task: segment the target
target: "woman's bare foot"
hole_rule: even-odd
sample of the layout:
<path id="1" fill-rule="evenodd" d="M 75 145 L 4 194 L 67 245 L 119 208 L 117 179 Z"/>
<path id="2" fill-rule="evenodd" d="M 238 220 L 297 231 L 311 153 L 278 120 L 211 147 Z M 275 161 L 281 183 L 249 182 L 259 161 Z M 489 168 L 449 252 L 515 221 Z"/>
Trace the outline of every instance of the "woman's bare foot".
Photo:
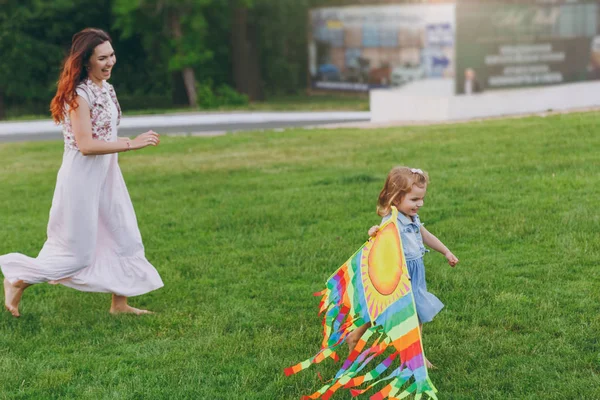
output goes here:
<path id="1" fill-rule="evenodd" d="M 122 314 L 122 313 L 138 315 L 148 314 L 152 314 L 152 312 L 145 310 L 135 308 L 128 305 L 127 301 L 127 297 L 115 295 L 113 294 L 112 298 L 112 302 L 110 310 L 110 314 Z"/>
<path id="2" fill-rule="evenodd" d="M 24 290 L 30 285 L 23 282 L 19 281 L 13 285 L 6 279 L 4 279 L 4 283 L 5 305 L 6 309 L 15 317 L 21 317 L 18 309 L 21 298 Z"/>
<path id="3" fill-rule="evenodd" d="M 114 315 L 117 314 L 125 313 L 139 315 L 148 314 L 152 314 L 152 312 L 147 310 L 139 309 L 132 307 L 128 305 L 123 306 L 125 307 L 112 307 L 111 305 L 110 313 Z"/>

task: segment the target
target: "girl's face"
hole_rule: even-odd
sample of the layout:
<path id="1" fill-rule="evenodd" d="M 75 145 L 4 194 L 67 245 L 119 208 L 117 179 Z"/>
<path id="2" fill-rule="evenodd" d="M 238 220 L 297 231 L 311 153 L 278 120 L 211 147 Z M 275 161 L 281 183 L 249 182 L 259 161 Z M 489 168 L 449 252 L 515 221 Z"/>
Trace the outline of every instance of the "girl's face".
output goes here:
<path id="1" fill-rule="evenodd" d="M 423 205 L 427 187 L 420 187 L 416 185 L 413 185 L 410 192 L 407 193 L 398 205 L 397 207 L 400 212 L 405 215 L 411 217 L 415 216 Z"/>
<path id="2" fill-rule="evenodd" d="M 112 68 L 116 62 L 116 58 L 115 53 L 109 41 L 106 41 L 95 48 L 88 65 L 88 76 L 94 83 L 100 83 L 104 80 L 108 80 L 110 77 Z"/>

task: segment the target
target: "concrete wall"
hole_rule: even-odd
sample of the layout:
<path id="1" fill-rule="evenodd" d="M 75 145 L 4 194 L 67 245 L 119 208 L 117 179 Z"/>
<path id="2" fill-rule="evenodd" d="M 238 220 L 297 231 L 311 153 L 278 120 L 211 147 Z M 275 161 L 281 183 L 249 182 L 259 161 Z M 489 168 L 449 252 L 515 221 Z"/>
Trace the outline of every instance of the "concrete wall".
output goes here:
<path id="1" fill-rule="evenodd" d="M 492 91 L 470 96 L 449 95 L 445 89 L 446 84 L 441 85 L 445 88 L 436 95 L 433 90 L 425 90 L 422 95 L 417 94 L 417 87 L 402 89 L 380 89 L 371 91 L 370 96 L 371 117 L 373 122 L 408 121 L 428 121 L 437 122 L 496 116 L 513 115 L 548 111 L 600 106 L 600 81 L 532 88 Z"/>

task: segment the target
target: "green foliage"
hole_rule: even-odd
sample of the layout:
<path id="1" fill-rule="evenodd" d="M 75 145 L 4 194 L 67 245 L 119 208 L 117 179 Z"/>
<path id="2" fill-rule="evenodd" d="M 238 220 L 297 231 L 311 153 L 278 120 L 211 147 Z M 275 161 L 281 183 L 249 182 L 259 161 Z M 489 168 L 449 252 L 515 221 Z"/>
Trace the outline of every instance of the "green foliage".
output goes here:
<path id="1" fill-rule="evenodd" d="M 179 71 L 187 67 L 196 67 L 203 62 L 212 58 L 212 52 L 203 39 L 208 28 L 204 13 L 207 7 L 211 6 L 212 0 L 167 1 L 163 0 L 134 1 L 126 0 L 113 0 L 112 10 L 115 18 L 113 26 L 121 31 L 122 37 L 126 38 L 136 34 L 142 35 L 145 39 L 144 43 L 148 53 L 161 48 L 168 56 L 167 64 L 170 71 Z"/>
<path id="2" fill-rule="evenodd" d="M 243 106 L 248 105 L 249 101 L 247 96 L 239 93 L 227 85 L 222 85 L 216 88 L 215 88 L 211 80 L 209 80 L 197 84 L 198 105 L 202 108 L 217 108 L 225 106 Z"/>
<path id="3" fill-rule="evenodd" d="M 198 103 L 200 107 L 207 108 L 214 108 L 218 106 L 217 96 L 215 94 L 211 82 L 202 82 L 197 84 L 197 89 Z"/>
<path id="4" fill-rule="evenodd" d="M 36 0 L 8 0 L 2 4 L 0 15 L 0 83 L 0 90 L 13 102 L 31 104 L 42 101 L 47 104 L 54 93 L 60 67 L 73 34 L 93 21 L 103 21 L 107 1 L 65 0 L 48 1 Z M 87 9 L 84 17 L 78 13 L 83 8 Z"/>
<path id="5" fill-rule="evenodd" d="M 216 92 L 217 96 L 222 99 L 222 104 L 225 105 L 240 106 L 247 105 L 249 102 L 248 96 L 244 94 L 240 94 L 228 85 L 221 85 Z"/>
<path id="6" fill-rule="evenodd" d="M 257 1 L 252 12 L 258 31 L 262 72 L 262 76 L 267 92 L 273 94 L 286 94 L 295 93 L 307 87 L 307 65 L 308 61 L 307 52 L 307 17 L 309 6 L 309 0 L 295 0 Z"/>
<path id="7" fill-rule="evenodd" d="M 51 2 L 40 0 L 5 0 L 0 7 L 0 81 L 0 92 L 6 96 L 5 104 L 9 109 L 8 114 L 20 112 L 31 113 L 43 112 L 47 115 L 50 101 L 55 92 L 61 64 L 66 55 L 74 33 L 88 26 L 106 29 L 108 18 L 108 0 L 56 0 Z"/>
<path id="8" fill-rule="evenodd" d="M 175 76 L 182 68 L 193 67 L 198 82 L 213 82 L 213 87 L 233 86 L 231 43 L 231 28 L 232 6 L 244 6 L 249 8 L 248 21 L 250 28 L 257 33 L 262 84 L 269 95 L 297 94 L 306 87 L 307 69 L 307 14 L 310 7 L 332 4 L 330 0 L 247 0 L 233 1 L 211 0 L 53 0 L 2 0 L 0 11 L 0 90 L 6 97 L 7 114 L 45 112 L 54 93 L 61 63 L 69 48 L 72 35 L 83 28 L 92 26 L 104 29 L 111 34 L 118 61 L 111 79 L 120 97 L 131 100 L 129 104 L 146 104 L 154 109 L 169 99 L 171 107 L 181 90 Z M 219 94 L 211 87 L 212 96 L 229 99 L 228 103 L 238 103 L 242 100 L 228 93 Z M 173 28 L 173 20 L 179 20 L 182 36 L 177 37 Z"/>

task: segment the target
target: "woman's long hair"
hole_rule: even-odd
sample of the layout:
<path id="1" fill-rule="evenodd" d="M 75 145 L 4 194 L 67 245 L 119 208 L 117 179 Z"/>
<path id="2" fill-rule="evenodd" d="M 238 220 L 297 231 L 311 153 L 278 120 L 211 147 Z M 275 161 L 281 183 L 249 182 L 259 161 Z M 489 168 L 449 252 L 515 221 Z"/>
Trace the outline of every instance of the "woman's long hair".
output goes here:
<path id="1" fill-rule="evenodd" d="M 105 31 L 94 28 L 87 28 L 73 35 L 71 48 L 69 54 L 65 60 L 57 86 L 57 91 L 50 105 L 50 110 L 53 118 L 56 123 L 64 122 L 67 106 L 71 109 L 76 109 L 76 86 L 88 77 L 86 67 L 96 47 L 101 44 L 107 41 L 111 42 L 111 38 Z"/>

